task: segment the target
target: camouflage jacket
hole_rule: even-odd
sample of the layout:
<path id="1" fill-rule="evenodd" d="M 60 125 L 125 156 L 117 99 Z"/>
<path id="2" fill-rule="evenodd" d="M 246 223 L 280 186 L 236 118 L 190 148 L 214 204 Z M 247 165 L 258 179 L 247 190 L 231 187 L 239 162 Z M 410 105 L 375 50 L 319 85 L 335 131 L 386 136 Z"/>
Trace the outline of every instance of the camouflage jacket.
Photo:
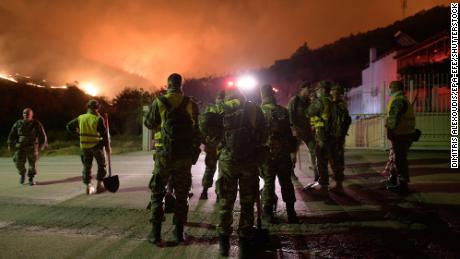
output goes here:
<path id="1" fill-rule="evenodd" d="M 256 105 L 250 102 L 248 102 L 235 98 L 227 99 L 223 102 L 221 107 L 221 111 L 224 116 L 233 112 L 239 109 L 243 109 L 243 104 L 245 107 L 245 109 L 248 109 L 248 113 L 250 116 L 249 120 L 251 124 L 250 126 L 253 130 L 253 135 L 256 136 L 253 140 L 253 147 L 259 147 L 264 146 L 267 141 L 268 137 L 268 133 L 266 127 L 264 116 L 262 110 Z M 230 149 L 223 144 L 222 147 L 222 151 L 220 155 L 219 160 L 232 160 L 231 155 L 234 151 Z M 226 133 L 224 131 L 224 136 Z M 244 102 L 246 102 L 245 106 Z"/>
<path id="2" fill-rule="evenodd" d="M 162 147 L 162 141 L 161 128 L 163 125 L 165 119 L 165 115 L 167 110 L 165 106 L 157 97 L 153 102 L 145 116 L 144 124 L 147 128 L 152 129 L 154 133 L 155 147 L 160 148 Z M 199 147 L 201 143 L 202 139 L 201 134 L 198 127 L 198 120 L 199 110 L 198 106 L 194 101 L 190 99 L 189 103 L 187 104 L 186 109 L 190 116 L 192 120 L 194 132 L 193 133 L 193 141 L 194 149 Z M 163 96 L 170 102 L 173 107 L 179 106 L 183 98 L 183 93 L 179 91 L 175 91 L 168 89 L 167 93 Z"/>
<path id="3" fill-rule="evenodd" d="M 38 145 L 42 146 L 47 144 L 47 137 L 43 125 L 39 121 L 34 119 L 29 121 L 21 119 L 15 122 L 10 131 L 7 142 L 8 146 L 14 145 L 18 148 L 24 148 L 31 147 L 35 145 Z"/>

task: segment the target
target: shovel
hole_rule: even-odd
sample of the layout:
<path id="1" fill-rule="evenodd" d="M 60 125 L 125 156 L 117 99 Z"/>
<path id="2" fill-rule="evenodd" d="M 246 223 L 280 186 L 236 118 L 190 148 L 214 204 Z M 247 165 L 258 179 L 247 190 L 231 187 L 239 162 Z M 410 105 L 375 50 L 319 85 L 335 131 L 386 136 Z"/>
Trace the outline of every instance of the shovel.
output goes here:
<path id="1" fill-rule="evenodd" d="M 116 175 L 112 176 L 111 161 L 111 152 L 110 141 L 109 122 L 108 115 L 106 112 L 105 117 L 106 128 L 107 132 L 108 144 L 109 149 L 106 148 L 106 153 L 108 162 L 108 166 L 109 176 L 103 179 L 104 186 L 109 192 L 116 193 L 119 188 L 119 180 L 118 175 Z"/>

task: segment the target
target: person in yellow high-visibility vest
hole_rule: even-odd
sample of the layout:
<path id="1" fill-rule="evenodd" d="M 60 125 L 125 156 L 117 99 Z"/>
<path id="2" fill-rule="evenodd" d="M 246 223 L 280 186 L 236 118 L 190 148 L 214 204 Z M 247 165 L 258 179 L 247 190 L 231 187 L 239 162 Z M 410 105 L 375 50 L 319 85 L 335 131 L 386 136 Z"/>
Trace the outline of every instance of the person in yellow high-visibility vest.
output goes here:
<path id="1" fill-rule="evenodd" d="M 391 148 L 389 154 L 389 158 L 385 170 L 390 176 L 386 183 L 388 190 L 395 191 L 406 195 L 409 191 L 408 185 L 409 181 L 409 171 L 407 157 L 409 149 L 413 141 L 415 130 L 415 116 L 412 105 L 407 98 L 403 94 L 403 83 L 400 81 L 392 81 L 389 86 L 390 94 L 391 97 L 387 106 L 385 126 L 387 130 L 387 136 L 391 143 Z"/>
<path id="2" fill-rule="evenodd" d="M 308 114 L 312 128 L 313 128 L 316 142 L 316 162 L 319 175 L 318 183 L 308 187 L 304 190 L 314 190 L 323 193 L 327 193 L 328 191 L 329 180 L 328 165 L 331 149 L 330 134 L 329 130 L 330 124 L 329 120 L 330 114 L 330 108 L 332 104 L 332 98 L 330 94 L 332 83 L 328 81 L 320 81 L 316 86 L 317 99 L 315 99 L 309 107 Z"/>
<path id="3" fill-rule="evenodd" d="M 104 146 L 109 153 L 108 138 L 106 128 L 103 120 L 98 111 L 100 104 L 95 100 L 90 100 L 87 105 L 87 113 L 81 115 L 71 121 L 67 125 L 67 130 L 72 133 L 78 133 L 80 140 L 80 147 L 82 152 L 81 157 L 83 165 L 82 179 L 84 184 L 86 184 L 86 193 L 89 195 L 95 192 L 100 193 L 105 191 L 105 189 L 102 182 L 107 172 L 106 169 L 106 163 L 104 153 Z M 93 158 L 96 160 L 98 167 L 96 179 L 97 179 L 96 191 L 91 184 L 91 170 Z"/>

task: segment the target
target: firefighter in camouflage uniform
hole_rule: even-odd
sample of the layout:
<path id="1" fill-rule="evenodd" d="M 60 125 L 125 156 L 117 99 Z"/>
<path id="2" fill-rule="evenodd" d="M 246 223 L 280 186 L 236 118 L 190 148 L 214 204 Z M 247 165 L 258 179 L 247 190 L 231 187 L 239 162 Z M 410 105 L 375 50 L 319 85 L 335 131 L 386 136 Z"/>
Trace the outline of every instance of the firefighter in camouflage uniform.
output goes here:
<path id="1" fill-rule="evenodd" d="M 287 109 L 277 104 L 272 87 L 271 85 L 264 85 L 261 89 L 262 104 L 261 108 L 264 114 L 268 132 L 268 140 L 267 144 L 270 150 L 270 154 L 268 159 L 261 167 L 261 176 L 264 181 L 264 185 L 262 193 L 263 213 L 263 219 L 265 223 L 274 223 L 274 217 L 273 213 L 278 199 L 275 193 L 275 180 L 277 176 L 280 185 L 283 200 L 286 204 L 286 207 L 289 223 L 297 223 L 298 219 L 294 208 L 294 204 L 296 200 L 294 189 L 291 179 L 293 169 L 293 165 L 290 154 L 297 148 L 297 139 L 293 136 L 290 125 L 289 114 Z"/>
<path id="2" fill-rule="evenodd" d="M 330 92 L 332 84 L 328 81 L 320 81 L 317 85 L 317 89 L 316 91 L 317 97 L 309 107 L 308 114 L 313 129 L 316 142 L 316 148 L 317 164 L 319 176 L 318 183 L 312 186 L 311 189 L 325 194 L 328 190 L 329 181 L 328 164 L 330 158 L 331 146 L 329 131 L 330 124 L 329 120 L 331 111 L 332 98 Z"/>
<path id="3" fill-rule="evenodd" d="M 344 152 L 345 139 L 351 122 L 351 118 L 348 111 L 347 104 L 343 97 L 344 92 L 342 87 L 337 84 L 333 84 L 331 91 L 332 100 L 331 113 L 332 117 L 330 120 L 331 124 L 330 129 L 331 153 L 330 151 L 330 164 L 333 171 L 336 184 L 331 190 L 340 192 L 343 191 L 344 169 L 345 169 Z"/>
<path id="4" fill-rule="evenodd" d="M 202 132 L 223 132 L 219 141 L 222 146 L 222 150 L 219 157 L 219 175 L 216 184 L 219 199 L 219 223 L 217 227 L 220 243 L 220 255 L 228 256 L 230 247 L 229 238 L 232 232 L 233 214 L 234 205 L 239 189 L 241 212 L 238 230 L 240 250 L 240 258 L 250 258 L 254 250 L 253 244 L 255 232 L 253 227 L 254 223 L 254 204 L 259 193 L 259 176 L 258 169 L 264 156 L 267 152 L 261 152 L 263 146 L 266 142 L 267 136 L 264 117 L 260 108 L 252 102 L 246 101 L 237 88 L 229 87 L 226 91 L 220 115 L 220 125 L 216 125 L 218 129 L 208 129 L 214 123 L 207 123 L 206 119 L 200 121 Z"/>
<path id="5" fill-rule="evenodd" d="M 37 120 L 33 119 L 33 111 L 29 108 L 25 108 L 23 111 L 23 119 L 15 122 L 10 131 L 7 142 L 8 148 L 10 151 L 14 145 L 16 149 L 13 160 L 20 176 L 20 184 L 24 184 L 26 172 L 29 180 L 29 185 L 35 185 L 34 178 L 37 173 L 36 164 L 39 157 L 39 151 L 47 147 L 47 137 L 43 125 Z M 26 171 L 25 162 L 28 161 L 28 170 Z"/>
<path id="6" fill-rule="evenodd" d="M 292 97 L 288 104 L 288 107 L 290 118 L 291 123 L 295 134 L 298 139 L 300 145 L 301 140 L 306 144 L 310 154 L 310 160 L 313 172 L 314 180 L 313 182 L 307 185 L 307 188 L 315 183 L 319 180 L 319 176 L 317 168 L 316 159 L 316 143 L 312 128 L 308 114 L 308 109 L 311 103 L 310 97 L 311 87 L 311 83 L 306 82 L 301 85 L 301 91 L 296 96 Z M 296 156 L 298 149 L 290 155 L 293 161 L 294 165 L 296 161 Z"/>
<path id="7" fill-rule="evenodd" d="M 217 145 L 208 137 L 204 136 L 204 143 L 206 156 L 205 159 L 205 166 L 206 166 L 202 181 L 203 190 L 200 196 L 200 199 L 208 199 L 208 195 L 207 191 L 213 184 L 213 180 L 215 172 L 217 168 L 217 164 L 218 158 L 220 151 Z M 221 91 L 218 95 L 214 104 L 210 105 L 205 112 L 219 113 L 223 103 L 225 95 L 225 91 Z M 219 199 L 217 196 L 216 203 Z"/>
<path id="8" fill-rule="evenodd" d="M 188 207 L 188 194 L 191 187 L 191 168 L 198 158 L 201 139 L 198 127 L 198 115 L 199 111 L 196 103 L 192 101 L 190 97 L 184 95 L 182 91 L 182 78 L 179 74 L 173 73 L 168 78 L 168 88 L 166 94 L 160 96 L 154 100 L 146 115 L 144 123 L 146 127 L 154 131 L 156 150 L 154 154 L 154 170 L 149 185 L 151 192 L 151 216 L 152 230 L 148 237 L 148 241 L 157 245 L 162 245 L 161 234 L 161 227 L 164 215 L 163 200 L 166 192 L 165 188 L 169 179 L 173 189 L 176 198 L 174 211 L 173 222 L 175 225 L 175 230 L 174 234 L 176 242 L 184 242 L 184 225 L 187 221 Z"/>

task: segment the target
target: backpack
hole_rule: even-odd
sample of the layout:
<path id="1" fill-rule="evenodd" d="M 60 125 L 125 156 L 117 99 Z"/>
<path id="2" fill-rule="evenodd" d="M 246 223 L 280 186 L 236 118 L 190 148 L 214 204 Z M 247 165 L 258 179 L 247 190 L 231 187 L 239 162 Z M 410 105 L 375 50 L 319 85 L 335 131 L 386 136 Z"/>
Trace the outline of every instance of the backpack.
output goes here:
<path id="1" fill-rule="evenodd" d="M 336 137 L 343 137 L 347 135 L 348 130 L 351 123 L 351 117 L 350 117 L 347 109 L 346 106 L 340 104 L 336 102 L 332 101 L 330 104 L 330 117 L 328 125 L 328 131 L 331 136 Z"/>
<path id="2" fill-rule="evenodd" d="M 170 104 L 166 97 L 160 95 L 159 100 L 165 105 L 166 109 L 165 117 L 161 131 L 163 148 L 165 153 L 169 159 L 184 159 L 191 158 L 193 149 L 193 126 L 192 120 L 186 108 L 190 100 L 188 97 L 184 96 L 179 106 L 175 108 Z"/>
<path id="3" fill-rule="evenodd" d="M 215 112 L 210 109 L 207 109 L 206 111 L 199 115 L 199 127 L 201 132 L 207 139 L 211 139 L 213 143 L 217 145 L 221 140 L 222 139 L 223 127 L 223 115 L 219 113 Z"/>
<path id="4" fill-rule="evenodd" d="M 280 108 L 281 107 L 277 107 L 269 110 L 268 115 L 266 119 L 267 127 L 269 130 L 269 146 L 270 150 L 273 155 L 284 153 L 289 153 L 295 151 L 297 145 L 297 141 L 292 134 L 291 130 L 290 125 L 289 113 L 285 110 Z"/>
<path id="5" fill-rule="evenodd" d="M 239 107 L 231 111 L 224 113 L 223 120 L 223 130 L 224 128 L 223 142 L 224 148 L 228 150 L 229 152 L 230 159 L 235 160 L 241 160 L 250 159 L 255 153 L 255 142 L 254 144 L 256 138 L 253 127 L 250 121 L 247 107 L 249 106 L 247 102 L 241 107 Z"/>

